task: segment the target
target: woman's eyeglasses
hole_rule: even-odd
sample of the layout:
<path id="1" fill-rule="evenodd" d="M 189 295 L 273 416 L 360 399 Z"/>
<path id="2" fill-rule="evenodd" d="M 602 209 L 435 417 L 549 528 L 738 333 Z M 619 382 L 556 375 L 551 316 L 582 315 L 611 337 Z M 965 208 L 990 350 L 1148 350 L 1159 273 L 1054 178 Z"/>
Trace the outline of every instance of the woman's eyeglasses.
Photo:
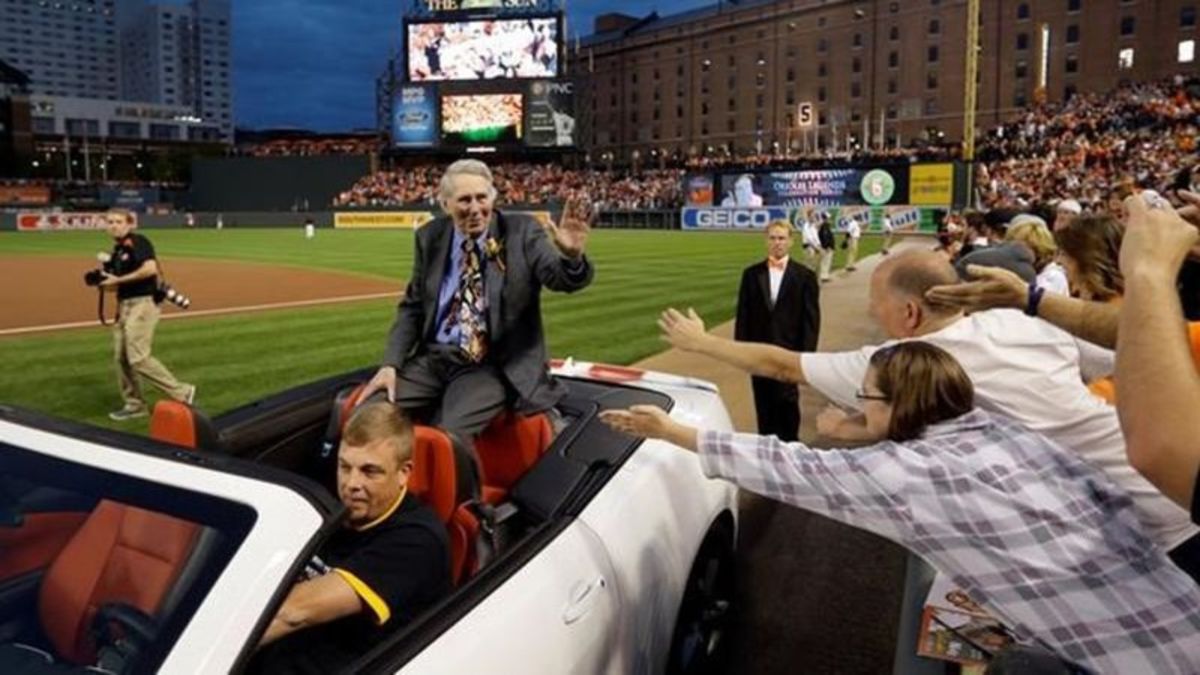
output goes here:
<path id="1" fill-rule="evenodd" d="M 880 394 L 869 394 L 860 389 L 855 394 L 856 399 L 861 400 L 886 401 L 890 400 L 890 397 Z"/>

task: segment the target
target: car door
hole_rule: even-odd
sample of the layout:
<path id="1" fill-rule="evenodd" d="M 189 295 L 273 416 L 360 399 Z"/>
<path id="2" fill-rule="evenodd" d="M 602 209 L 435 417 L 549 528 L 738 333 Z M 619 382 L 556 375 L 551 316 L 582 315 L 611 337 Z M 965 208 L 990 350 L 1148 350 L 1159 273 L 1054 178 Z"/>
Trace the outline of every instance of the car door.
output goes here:
<path id="1" fill-rule="evenodd" d="M 140 534 L 142 546 L 156 547 L 166 524 L 184 534 L 176 567 L 163 572 L 161 564 L 153 571 L 167 580 L 153 604 L 154 640 L 138 658 L 150 659 L 157 672 L 229 672 L 247 659 L 256 640 L 313 544 L 335 524 L 341 508 L 322 489 L 291 475 L 231 459 L 187 451 L 176 446 L 0 407 L 0 463 L 7 478 L 33 485 L 35 491 L 97 503 L 74 535 L 51 563 L 47 575 L 55 575 L 54 586 L 82 587 L 118 577 L 133 579 L 104 591 L 109 601 L 136 605 L 155 577 L 138 573 L 135 563 L 154 556 L 130 554 L 123 538 Z M 60 646 L 50 634 L 55 630 L 35 609 L 28 613 L 43 625 L 21 626 L 22 635 L 48 634 L 51 645 Z M 61 649 L 52 654 L 57 661 L 86 666 L 77 653 Z M 119 534 L 91 536 L 105 526 Z M 10 500 L 10 511 L 23 508 L 20 500 Z M 119 546 L 94 544 L 115 537 Z M 0 548 L 0 567 L 10 552 Z"/>
<path id="2" fill-rule="evenodd" d="M 397 672 L 424 675 L 472 673 L 513 673 L 556 675 L 572 673 L 626 673 L 626 669 L 616 660 L 617 620 L 622 599 L 604 543 L 581 521 L 571 519 L 563 530 L 538 553 L 469 612 Z"/>

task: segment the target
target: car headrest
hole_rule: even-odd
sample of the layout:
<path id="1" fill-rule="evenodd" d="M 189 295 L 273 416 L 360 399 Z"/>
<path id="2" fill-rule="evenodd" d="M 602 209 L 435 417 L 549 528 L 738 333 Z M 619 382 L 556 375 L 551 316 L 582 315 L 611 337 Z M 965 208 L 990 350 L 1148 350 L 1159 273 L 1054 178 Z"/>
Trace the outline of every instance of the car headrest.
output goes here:
<path id="1" fill-rule="evenodd" d="M 210 451 L 220 451 L 220 437 L 210 419 L 199 410 L 183 402 L 171 400 L 162 400 L 155 404 L 150 422 L 150 438 L 189 448 Z"/>
<path id="2" fill-rule="evenodd" d="M 416 424 L 414 432 L 413 470 L 409 478 L 409 489 L 434 511 L 443 523 L 448 523 L 459 501 L 458 488 L 458 473 L 453 445 L 449 436 L 439 429 Z"/>

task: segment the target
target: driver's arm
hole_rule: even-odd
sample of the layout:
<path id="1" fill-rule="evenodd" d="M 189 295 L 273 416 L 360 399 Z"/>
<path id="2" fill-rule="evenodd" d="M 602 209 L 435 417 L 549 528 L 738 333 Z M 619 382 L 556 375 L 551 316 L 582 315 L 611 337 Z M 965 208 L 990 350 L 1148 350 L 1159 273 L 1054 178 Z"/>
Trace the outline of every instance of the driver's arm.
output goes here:
<path id="1" fill-rule="evenodd" d="M 260 647 L 296 631 L 327 623 L 363 611 L 363 603 L 359 595 L 341 575 L 332 573 L 295 585 L 269 626 L 260 643 Z"/>

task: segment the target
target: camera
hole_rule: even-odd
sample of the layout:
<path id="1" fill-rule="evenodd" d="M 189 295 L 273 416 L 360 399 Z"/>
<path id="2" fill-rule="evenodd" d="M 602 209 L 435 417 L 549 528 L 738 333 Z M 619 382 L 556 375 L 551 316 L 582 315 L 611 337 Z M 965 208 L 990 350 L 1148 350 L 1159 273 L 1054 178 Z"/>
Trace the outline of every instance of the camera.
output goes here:
<path id="1" fill-rule="evenodd" d="M 185 310 L 189 308 L 192 299 L 168 284 L 164 282 L 159 285 L 154 294 L 154 300 L 156 304 L 160 304 L 165 300 L 170 302 L 180 308 Z"/>
<path id="2" fill-rule="evenodd" d="M 110 254 L 102 252 L 97 254 L 97 259 L 102 264 L 100 268 L 87 271 L 84 275 L 84 283 L 88 286 L 98 286 L 102 283 L 105 273 L 112 274 L 116 274 L 115 265 L 114 265 Z"/>

